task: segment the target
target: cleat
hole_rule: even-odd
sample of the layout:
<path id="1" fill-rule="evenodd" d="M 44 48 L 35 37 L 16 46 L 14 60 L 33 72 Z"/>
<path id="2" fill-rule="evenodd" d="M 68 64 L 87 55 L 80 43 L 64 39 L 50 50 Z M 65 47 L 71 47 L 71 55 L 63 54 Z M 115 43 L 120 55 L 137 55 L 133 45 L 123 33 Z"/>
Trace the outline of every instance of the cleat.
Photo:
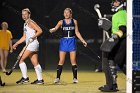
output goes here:
<path id="1" fill-rule="evenodd" d="M 31 84 L 40 84 L 38 85 L 43 84 L 44 84 L 44 80 L 37 80 L 39 79 L 35 80 L 34 82 L 31 82 Z"/>
<path id="2" fill-rule="evenodd" d="M 118 88 L 117 84 L 115 84 L 111 87 L 113 88 L 111 88 L 107 85 L 102 86 L 98 88 L 100 91 L 105 92 L 115 92 L 119 91 Z"/>
<path id="3" fill-rule="evenodd" d="M 74 78 L 73 81 L 73 83 L 78 83 L 78 79 Z"/>
<path id="4" fill-rule="evenodd" d="M 100 69 L 96 69 L 95 72 L 102 72 L 102 70 Z"/>
<path id="5" fill-rule="evenodd" d="M 5 86 L 5 83 L 2 83 L 1 86 Z"/>
<path id="6" fill-rule="evenodd" d="M 60 79 L 58 78 L 57 77 L 54 81 L 55 84 L 60 84 Z"/>
<path id="7" fill-rule="evenodd" d="M 23 77 L 18 81 L 15 83 L 20 84 L 24 84 L 29 82 L 29 78 L 27 77 L 28 78 L 23 78 Z"/>

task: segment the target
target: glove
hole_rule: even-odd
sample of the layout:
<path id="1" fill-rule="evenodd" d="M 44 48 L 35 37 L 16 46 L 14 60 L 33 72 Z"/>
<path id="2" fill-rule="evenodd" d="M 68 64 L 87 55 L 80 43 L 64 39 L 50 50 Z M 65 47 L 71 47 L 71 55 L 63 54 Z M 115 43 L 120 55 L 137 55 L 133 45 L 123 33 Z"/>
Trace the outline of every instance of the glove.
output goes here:
<path id="1" fill-rule="evenodd" d="M 118 35 L 114 34 L 113 33 L 112 38 L 117 39 L 119 38 Z"/>
<path id="2" fill-rule="evenodd" d="M 112 36 L 113 37 L 109 38 L 109 42 L 114 42 L 116 40 L 114 39 L 119 39 L 119 38 L 116 34 L 112 34 Z"/>

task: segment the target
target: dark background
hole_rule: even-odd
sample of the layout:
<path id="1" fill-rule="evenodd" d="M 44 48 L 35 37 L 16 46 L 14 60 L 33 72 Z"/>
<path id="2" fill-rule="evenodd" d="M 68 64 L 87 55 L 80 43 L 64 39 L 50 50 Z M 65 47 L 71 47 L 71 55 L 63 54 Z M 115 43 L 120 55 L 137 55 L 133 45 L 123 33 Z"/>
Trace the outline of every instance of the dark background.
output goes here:
<path id="1" fill-rule="evenodd" d="M 57 64 L 59 59 L 58 52 L 59 54 L 59 40 L 61 32 L 60 30 L 52 35 L 48 33 L 48 29 L 49 29 L 55 26 L 59 20 L 63 19 L 63 10 L 68 7 L 70 7 L 73 11 L 73 18 L 77 20 L 79 26 L 79 30 L 82 35 L 87 41 L 90 47 L 96 53 L 94 53 L 90 50 L 86 48 L 78 41 L 77 60 L 78 65 L 79 69 L 84 70 L 94 70 L 100 63 L 97 57 L 97 55 L 101 56 L 100 46 L 102 42 L 102 37 L 103 37 L 102 33 L 102 29 L 99 29 L 97 24 L 98 20 L 98 18 L 97 14 L 94 9 L 94 5 L 98 3 L 99 5 L 100 3 L 100 10 L 102 14 L 102 15 L 107 14 L 112 14 L 111 9 L 111 0 L 1 0 L 0 3 L 0 24 L 4 21 L 8 22 L 9 26 L 9 30 L 12 32 L 13 38 L 13 42 L 14 42 L 22 36 L 23 30 L 23 24 L 24 22 L 21 17 L 21 10 L 24 8 L 29 8 L 32 14 L 31 13 L 31 17 L 43 30 L 43 34 L 38 38 L 40 43 L 39 59 L 40 63 L 44 69 L 56 69 Z M 10 54 L 8 60 L 8 64 L 7 68 L 11 68 L 11 67 L 14 63 L 16 59 L 16 57 L 19 52 L 24 45 L 22 43 L 14 53 Z M 66 58 L 65 67 L 63 68 L 67 69 L 71 69 L 69 57 L 69 53 Z M 29 59 L 28 58 L 26 63 L 27 63 L 29 68 L 33 68 L 33 67 L 29 61 Z"/>

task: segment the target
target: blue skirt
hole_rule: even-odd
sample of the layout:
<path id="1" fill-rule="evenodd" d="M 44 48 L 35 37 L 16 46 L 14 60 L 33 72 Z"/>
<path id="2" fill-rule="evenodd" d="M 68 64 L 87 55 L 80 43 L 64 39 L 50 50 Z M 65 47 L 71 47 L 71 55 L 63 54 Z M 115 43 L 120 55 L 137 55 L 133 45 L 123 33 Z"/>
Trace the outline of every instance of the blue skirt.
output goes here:
<path id="1" fill-rule="evenodd" d="M 60 44 L 59 51 L 68 52 L 76 51 L 77 50 L 76 39 L 77 38 L 74 37 L 70 38 L 61 38 L 60 40 Z"/>

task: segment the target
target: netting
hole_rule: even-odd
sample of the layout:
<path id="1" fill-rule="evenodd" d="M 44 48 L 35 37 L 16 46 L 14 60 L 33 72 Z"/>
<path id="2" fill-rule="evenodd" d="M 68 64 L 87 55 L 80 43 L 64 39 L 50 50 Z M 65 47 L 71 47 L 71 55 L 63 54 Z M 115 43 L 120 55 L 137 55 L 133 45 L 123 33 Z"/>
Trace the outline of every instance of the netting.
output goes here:
<path id="1" fill-rule="evenodd" d="M 133 0 L 133 70 L 140 70 L 140 0 Z"/>

